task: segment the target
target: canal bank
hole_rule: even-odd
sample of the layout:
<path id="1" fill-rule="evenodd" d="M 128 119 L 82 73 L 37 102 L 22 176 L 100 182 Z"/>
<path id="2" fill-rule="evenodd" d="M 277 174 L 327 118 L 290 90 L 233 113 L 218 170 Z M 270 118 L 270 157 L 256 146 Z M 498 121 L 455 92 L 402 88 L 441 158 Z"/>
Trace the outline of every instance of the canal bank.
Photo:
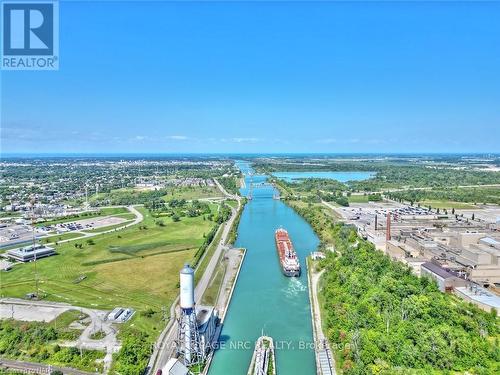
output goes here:
<path id="1" fill-rule="evenodd" d="M 308 223 L 292 209 L 279 200 L 273 199 L 274 189 L 267 184 L 259 188 L 258 184 L 266 181 L 268 177 L 255 175 L 251 178 L 247 175 L 252 172 L 248 164 L 239 161 L 238 165 L 245 175 L 246 189 L 242 189 L 242 194 L 246 195 L 252 180 L 255 185 L 253 189 L 253 199 L 245 206 L 238 229 L 238 238 L 235 246 L 247 248 L 245 257 L 225 320 L 220 339 L 220 349 L 216 351 L 209 371 L 209 375 L 246 374 L 251 360 L 255 342 L 262 333 L 274 339 L 276 350 L 277 372 L 289 375 L 311 375 L 316 373 L 307 279 L 306 266 L 306 256 L 318 246 L 319 240 Z M 274 231 L 280 227 L 287 228 L 300 259 L 303 271 L 301 278 L 287 278 L 282 275 L 274 243 Z"/>

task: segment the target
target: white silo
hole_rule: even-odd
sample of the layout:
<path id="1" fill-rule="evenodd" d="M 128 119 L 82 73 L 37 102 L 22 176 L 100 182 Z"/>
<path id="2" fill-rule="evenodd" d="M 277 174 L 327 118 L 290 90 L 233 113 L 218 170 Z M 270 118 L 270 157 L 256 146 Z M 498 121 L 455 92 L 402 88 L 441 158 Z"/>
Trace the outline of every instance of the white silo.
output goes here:
<path id="1" fill-rule="evenodd" d="M 194 271 L 187 263 L 180 272 L 180 299 L 181 315 L 178 322 L 179 326 L 177 345 L 177 353 L 183 356 L 183 361 L 186 366 L 191 366 L 203 362 L 205 358 L 205 353 L 202 347 L 200 336 L 198 330 L 196 315 L 194 296 Z"/>
<path id="2" fill-rule="evenodd" d="M 187 263 L 180 272 L 180 307 L 183 309 L 194 309 L 195 302 L 194 301 L 194 270 Z"/>

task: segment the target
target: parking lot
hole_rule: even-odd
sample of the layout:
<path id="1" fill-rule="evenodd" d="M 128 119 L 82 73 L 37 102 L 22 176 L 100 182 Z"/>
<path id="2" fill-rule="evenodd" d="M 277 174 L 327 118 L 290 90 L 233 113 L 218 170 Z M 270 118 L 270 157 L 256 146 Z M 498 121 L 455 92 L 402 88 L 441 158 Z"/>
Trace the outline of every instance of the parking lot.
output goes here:
<path id="1" fill-rule="evenodd" d="M 101 217 L 84 219 L 80 220 L 53 225 L 42 227 L 42 230 L 49 231 L 55 231 L 61 233 L 72 231 L 76 231 L 89 230 L 104 227 L 120 224 L 126 221 L 126 219 L 114 216 L 108 216 L 104 217 Z"/>
<path id="2" fill-rule="evenodd" d="M 37 306 L 35 307 L 30 305 L 9 303 L 0 303 L 0 319 L 13 319 L 23 321 L 29 321 L 50 322 L 64 312 L 70 309 L 70 307 L 60 306 L 62 307 L 50 306 Z"/>

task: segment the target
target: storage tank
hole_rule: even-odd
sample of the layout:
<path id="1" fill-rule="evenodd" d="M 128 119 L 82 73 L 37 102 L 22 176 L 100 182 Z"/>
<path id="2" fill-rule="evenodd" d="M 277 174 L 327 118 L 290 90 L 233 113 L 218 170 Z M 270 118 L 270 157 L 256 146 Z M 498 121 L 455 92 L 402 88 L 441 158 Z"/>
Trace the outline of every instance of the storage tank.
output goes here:
<path id="1" fill-rule="evenodd" d="M 180 272 L 180 305 L 182 309 L 190 309 L 194 308 L 194 270 L 188 265 L 190 264 L 186 264 Z"/>

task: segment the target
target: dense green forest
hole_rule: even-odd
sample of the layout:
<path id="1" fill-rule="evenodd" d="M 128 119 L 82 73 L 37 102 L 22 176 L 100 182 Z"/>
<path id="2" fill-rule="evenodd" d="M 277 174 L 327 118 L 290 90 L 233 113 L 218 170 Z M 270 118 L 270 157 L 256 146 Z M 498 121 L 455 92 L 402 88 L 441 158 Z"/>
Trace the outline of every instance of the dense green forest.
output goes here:
<path id="1" fill-rule="evenodd" d="M 126 375 L 133 375 L 142 374 L 147 366 L 147 364 L 152 353 L 152 348 L 155 338 L 139 330 L 132 327 L 124 327 L 119 334 L 119 338 L 122 342 L 122 346 L 120 350 L 113 358 L 113 364 L 111 373 Z"/>
<path id="2" fill-rule="evenodd" d="M 344 348 L 339 356 L 340 365 L 346 373 L 361 374 L 393 369 L 421 369 L 423 374 L 433 370 L 469 371 L 475 373 L 491 374 L 500 372 L 500 349 L 498 345 L 499 330 L 496 313 L 488 314 L 454 297 L 441 293 L 430 279 L 416 277 L 407 266 L 391 260 L 368 242 L 360 240 L 353 235 L 355 230 L 336 225 L 334 229 L 335 245 L 341 256 L 331 256 L 325 261 L 326 273 L 322 291 L 325 303 L 326 322 L 330 341 Z"/>
<path id="3" fill-rule="evenodd" d="M 319 205 L 306 208 L 294 208 L 311 223 L 324 242 L 333 242 L 336 252 L 327 252 L 328 256 L 320 265 L 326 269 L 321 291 L 322 308 L 327 336 L 336 353 L 337 366 L 346 374 L 420 374 L 466 372 L 477 374 L 491 374 L 500 373 L 499 327 L 496 312 L 488 313 L 451 295 L 441 293 L 430 279 L 416 277 L 407 266 L 391 260 L 370 243 L 358 237 L 355 228 L 341 224 L 334 224 Z"/>
<path id="4" fill-rule="evenodd" d="M 355 191 L 378 191 L 389 188 L 408 187 L 450 187 L 474 185 L 500 184 L 500 172 L 488 172 L 465 169 L 461 170 L 445 168 L 432 168 L 424 166 L 386 166 L 379 169 L 375 177 L 371 179 L 363 181 L 355 181 L 350 184 L 351 189 Z"/>
<path id="5" fill-rule="evenodd" d="M 426 200 L 438 200 L 462 202 L 473 203 L 489 203 L 500 204 L 500 187 L 475 187 L 473 188 L 451 188 L 444 190 L 411 190 L 385 193 L 389 198 L 397 201 L 418 202 Z"/>

